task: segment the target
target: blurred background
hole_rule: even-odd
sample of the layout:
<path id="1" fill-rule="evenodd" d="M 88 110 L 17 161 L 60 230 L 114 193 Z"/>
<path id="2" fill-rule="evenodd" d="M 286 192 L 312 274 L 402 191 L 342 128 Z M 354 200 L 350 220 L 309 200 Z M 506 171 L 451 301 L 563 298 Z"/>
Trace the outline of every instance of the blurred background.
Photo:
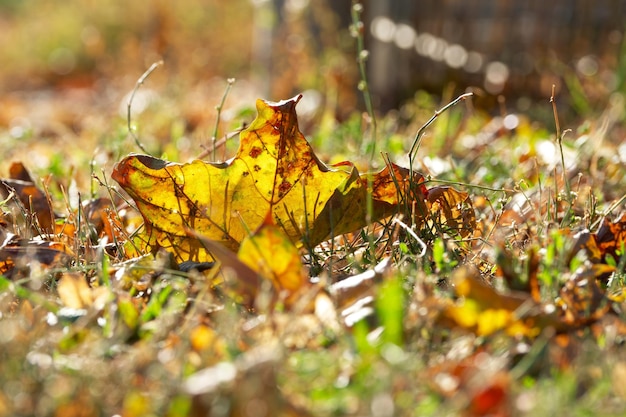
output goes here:
<path id="1" fill-rule="evenodd" d="M 447 83 L 456 83 L 461 89 L 470 86 L 489 95 L 501 94 L 512 99 L 545 99 L 550 97 L 553 83 L 557 93 L 569 95 L 570 90 L 584 89 L 578 83 L 584 84 L 592 79 L 593 88 L 581 92 L 594 100 L 621 87 L 623 74 L 615 73 L 620 65 L 623 34 L 626 23 L 626 0 L 515 1 L 511 0 L 437 0 L 407 1 L 371 0 L 368 12 L 372 54 L 371 73 L 372 83 L 385 107 L 407 98 L 409 90 L 424 88 L 434 92 L 443 88 Z"/>
<path id="2" fill-rule="evenodd" d="M 9 144 L 8 157 L 36 140 L 68 138 L 67 146 L 75 146 L 77 140 L 123 138 L 128 97 L 142 73 L 159 59 L 165 63 L 151 74 L 137 94 L 133 110 L 142 135 L 165 151 L 168 142 L 178 138 L 177 151 L 191 150 L 211 136 L 216 114 L 215 108 L 224 93 L 228 78 L 236 78 L 222 115 L 224 131 L 253 118 L 254 100 L 259 97 L 277 100 L 305 92 L 299 111 L 309 127 L 328 116 L 340 122 L 363 108 L 359 91 L 355 39 L 350 36 L 351 0 L 193 0 L 136 2 L 115 0 L 104 2 L 88 0 L 0 0 L 0 136 Z M 538 102 L 551 118 L 551 109 L 547 104 L 554 84 L 562 116 L 566 121 L 601 110 L 625 91 L 624 28 L 626 21 L 626 0 L 515 1 L 511 0 L 371 0 L 363 2 L 363 33 L 368 51 L 368 75 L 376 109 L 382 113 L 414 103 L 425 93 L 432 98 L 427 112 L 468 89 L 476 92 L 475 105 L 495 114 L 507 109 L 532 113 Z M 399 112 L 406 120 L 415 116 L 416 112 Z"/>

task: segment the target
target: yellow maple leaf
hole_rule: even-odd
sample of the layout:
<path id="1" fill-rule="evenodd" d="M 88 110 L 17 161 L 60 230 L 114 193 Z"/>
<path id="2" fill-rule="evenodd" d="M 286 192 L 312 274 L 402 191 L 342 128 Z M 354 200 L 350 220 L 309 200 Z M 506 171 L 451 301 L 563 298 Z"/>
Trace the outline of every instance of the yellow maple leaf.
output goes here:
<path id="1" fill-rule="evenodd" d="M 219 164 L 197 160 L 187 164 L 170 163 L 147 155 L 130 155 L 117 164 L 112 175 L 134 200 L 144 219 L 145 231 L 140 237 L 139 245 L 142 250 L 154 251 L 163 248 L 173 253 L 178 261 L 205 261 L 213 258 L 198 240 L 188 234 L 189 228 L 236 251 L 243 239 L 262 224 L 268 212 L 292 242 L 314 246 L 326 239 L 366 226 L 368 182 L 350 162 L 328 167 L 319 160 L 298 128 L 295 106 L 302 96 L 297 96 L 291 99 L 275 103 L 257 100 L 258 117 L 240 136 L 240 145 L 236 156 L 227 162 Z M 373 221 L 394 214 L 399 204 L 407 199 L 422 202 L 427 192 L 423 184 L 424 178 L 403 168 L 391 164 L 380 172 L 372 175 Z"/>

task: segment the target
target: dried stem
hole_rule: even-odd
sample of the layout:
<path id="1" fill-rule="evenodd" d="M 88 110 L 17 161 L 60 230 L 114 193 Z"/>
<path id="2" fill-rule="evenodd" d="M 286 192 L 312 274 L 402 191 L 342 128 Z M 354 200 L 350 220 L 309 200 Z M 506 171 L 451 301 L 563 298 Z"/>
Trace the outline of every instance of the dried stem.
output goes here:
<path id="1" fill-rule="evenodd" d="M 214 108 L 217 110 L 216 120 L 213 132 L 211 139 L 212 149 L 212 162 L 216 162 L 216 141 L 218 133 L 219 124 L 221 116 L 221 112 L 228 94 L 232 86 L 235 82 L 235 78 L 228 78 L 227 81 L 227 85 L 219 105 Z"/>
<path id="2" fill-rule="evenodd" d="M 414 153 L 416 153 L 419 148 L 421 144 L 421 140 L 426 130 L 441 114 L 465 99 L 474 95 L 470 92 L 461 95 L 454 100 L 435 112 L 431 118 L 418 130 L 408 154 L 411 171 L 413 166 L 413 162 L 415 157 Z"/>
<path id="3" fill-rule="evenodd" d="M 143 85 L 146 80 L 156 68 L 163 64 L 163 60 L 155 62 L 151 65 L 147 71 L 143 73 L 141 77 L 138 80 L 132 92 L 127 105 L 127 126 L 129 133 L 133 138 L 138 147 L 145 153 L 148 153 L 144 146 L 139 140 L 132 127 L 131 122 L 131 113 L 132 103 L 134 99 L 135 95 L 139 88 L 139 87 Z"/>

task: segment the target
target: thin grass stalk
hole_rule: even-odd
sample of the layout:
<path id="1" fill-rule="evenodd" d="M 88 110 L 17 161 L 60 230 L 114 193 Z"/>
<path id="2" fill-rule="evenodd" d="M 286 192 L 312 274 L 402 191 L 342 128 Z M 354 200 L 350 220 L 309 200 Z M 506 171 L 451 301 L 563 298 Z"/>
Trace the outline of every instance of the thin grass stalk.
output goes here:
<path id="1" fill-rule="evenodd" d="M 233 78 L 227 78 L 227 85 L 223 95 L 219 104 L 215 108 L 217 112 L 215 124 L 211 138 L 212 154 L 212 162 L 216 162 L 216 142 L 218 134 L 219 124 L 223 107 L 224 107 L 225 101 L 232 87 L 236 80 Z"/>
<path id="2" fill-rule="evenodd" d="M 134 140 L 136 144 L 144 153 L 148 154 L 148 152 L 140 141 L 132 126 L 131 121 L 131 114 L 132 104 L 137 91 L 138 91 L 139 87 L 143 85 L 148 77 L 149 77 L 156 68 L 163 64 L 162 60 L 153 63 L 142 75 L 138 80 L 132 92 L 127 105 L 127 128 L 129 133 Z"/>
<path id="3" fill-rule="evenodd" d="M 363 94 L 364 101 L 370 124 L 369 139 L 366 143 L 366 149 L 369 155 L 368 163 L 369 167 L 367 175 L 367 189 L 368 191 L 366 201 L 366 223 L 370 225 L 373 217 L 373 199 L 370 191 L 373 189 L 373 177 L 371 170 L 376 152 L 377 132 L 377 122 L 373 107 L 372 99 L 366 72 L 366 63 L 369 53 L 365 48 L 364 41 L 364 24 L 360 17 L 363 10 L 362 4 L 357 1 L 353 0 L 351 11 L 352 24 L 350 28 L 351 34 L 356 38 L 357 46 L 357 60 L 360 77 L 358 88 Z M 370 252 L 373 256 L 375 252 L 373 239 L 369 239 Z"/>
<path id="4" fill-rule="evenodd" d="M 563 148 L 563 144 L 562 144 L 564 135 L 569 132 L 569 128 L 562 132 L 561 130 L 555 98 L 555 86 L 553 83 L 550 101 L 552 106 L 555 123 L 556 133 L 556 138 L 559 151 L 562 169 L 562 180 L 564 184 L 566 197 L 565 197 L 568 204 L 567 212 L 566 210 L 561 221 L 561 227 L 564 227 L 566 221 L 571 213 L 573 204 L 572 197 L 571 188 L 568 180 Z M 555 201 L 555 213 L 558 213 L 558 192 Z M 556 174 L 555 177 L 555 189 L 558 190 L 556 180 Z"/>

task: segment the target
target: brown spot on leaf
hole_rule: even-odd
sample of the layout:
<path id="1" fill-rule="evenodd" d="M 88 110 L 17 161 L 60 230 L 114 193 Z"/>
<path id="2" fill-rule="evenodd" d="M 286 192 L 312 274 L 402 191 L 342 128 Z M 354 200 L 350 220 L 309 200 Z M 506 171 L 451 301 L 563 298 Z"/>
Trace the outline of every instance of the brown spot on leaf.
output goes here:
<path id="1" fill-rule="evenodd" d="M 279 195 L 281 196 L 285 194 L 290 190 L 292 185 L 288 182 L 287 181 L 283 181 L 280 185 L 278 191 L 279 189 Z"/>
<path id="2" fill-rule="evenodd" d="M 252 158 L 256 158 L 262 153 L 262 149 L 260 147 L 256 147 L 256 146 L 250 150 L 249 155 Z"/>

